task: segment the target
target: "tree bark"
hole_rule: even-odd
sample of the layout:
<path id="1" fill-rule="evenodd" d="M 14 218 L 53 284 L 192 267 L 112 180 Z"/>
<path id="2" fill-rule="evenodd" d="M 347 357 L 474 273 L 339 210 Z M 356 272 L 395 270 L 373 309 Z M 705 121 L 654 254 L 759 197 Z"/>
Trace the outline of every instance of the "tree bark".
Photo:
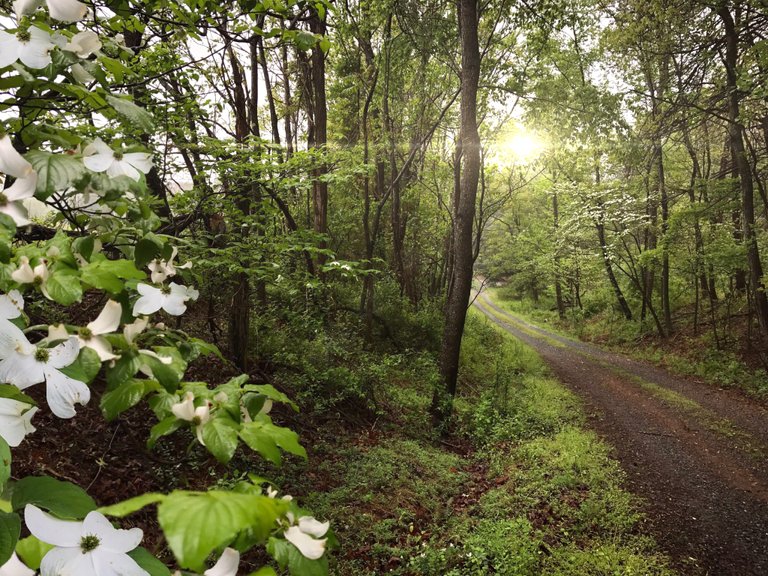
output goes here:
<path id="1" fill-rule="evenodd" d="M 460 186 L 453 225 L 453 248 L 454 258 L 451 287 L 448 294 L 445 310 L 445 322 L 441 348 L 440 367 L 442 386 L 435 390 L 432 403 L 433 422 L 444 431 L 450 417 L 457 384 L 460 350 L 471 289 L 473 262 L 472 258 L 474 217 L 480 166 L 480 142 L 477 119 L 477 96 L 480 68 L 480 54 L 478 40 L 478 13 L 476 0 L 459 0 L 458 16 L 462 54 L 461 63 L 461 139 L 463 161 Z"/>

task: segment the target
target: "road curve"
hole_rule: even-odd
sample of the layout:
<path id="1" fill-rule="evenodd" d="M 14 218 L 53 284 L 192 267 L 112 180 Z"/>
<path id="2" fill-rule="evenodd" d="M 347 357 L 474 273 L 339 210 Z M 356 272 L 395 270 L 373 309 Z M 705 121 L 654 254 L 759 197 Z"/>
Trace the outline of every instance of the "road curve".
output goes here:
<path id="1" fill-rule="evenodd" d="M 666 370 L 603 350 L 595 346 L 558 335 L 515 316 L 498 306 L 483 292 L 473 304 L 492 321 L 534 348 L 561 381 L 585 401 L 593 428 L 615 448 L 615 455 L 628 475 L 630 490 L 644 498 L 651 528 L 681 574 L 717 576 L 768 575 L 768 410 L 733 390 L 724 390 L 673 375 Z"/>

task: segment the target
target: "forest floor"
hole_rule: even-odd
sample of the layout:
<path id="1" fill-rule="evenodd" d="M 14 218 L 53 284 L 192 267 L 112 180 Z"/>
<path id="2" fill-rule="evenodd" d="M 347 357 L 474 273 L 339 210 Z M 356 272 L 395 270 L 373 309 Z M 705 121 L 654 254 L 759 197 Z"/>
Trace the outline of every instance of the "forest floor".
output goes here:
<path id="1" fill-rule="evenodd" d="M 646 500 L 645 508 L 658 541 L 670 555 L 681 573 L 719 575 L 768 574 L 768 409 L 736 390 L 725 390 L 672 374 L 667 371 L 546 330 L 509 313 L 482 293 L 474 304 L 494 322 L 535 349 L 559 379 L 585 401 L 591 426 L 615 449 L 614 454 L 627 474 L 630 490 Z"/>

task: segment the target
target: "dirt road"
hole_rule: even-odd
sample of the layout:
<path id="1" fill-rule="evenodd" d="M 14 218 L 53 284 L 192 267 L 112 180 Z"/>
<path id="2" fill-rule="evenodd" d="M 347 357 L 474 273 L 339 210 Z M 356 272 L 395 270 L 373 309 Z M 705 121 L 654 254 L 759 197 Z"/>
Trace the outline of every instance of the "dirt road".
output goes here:
<path id="1" fill-rule="evenodd" d="M 512 315 L 495 305 L 486 294 L 481 294 L 474 303 L 491 320 L 536 349 L 557 377 L 584 400 L 594 429 L 615 447 L 615 454 L 628 475 L 631 490 L 645 499 L 651 527 L 661 545 L 673 558 L 681 574 L 720 576 L 768 575 L 768 410 L 732 390 L 724 390 L 675 376 L 662 369 L 555 334 Z"/>

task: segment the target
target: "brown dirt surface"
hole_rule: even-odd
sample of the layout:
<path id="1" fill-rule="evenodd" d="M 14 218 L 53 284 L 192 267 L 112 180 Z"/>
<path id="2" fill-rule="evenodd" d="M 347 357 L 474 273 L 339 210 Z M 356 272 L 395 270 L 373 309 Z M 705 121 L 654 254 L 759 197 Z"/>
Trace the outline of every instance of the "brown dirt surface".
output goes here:
<path id="1" fill-rule="evenodd" d="M 584 400 L 592 427 L 614 448 L 616 457 L 628 475 L 629 489 L 643 498 L 651 530 L 680 573 L 698 576 L 768 575 L 768 409 L 735 390 L 722 390 L 706 384 L 674 375 L 667 371 L 548 331 L 525 321 L 496 306 L 486 294 L 481 294 L 474 304 L 491 320 L 535 349 L 559 379 Z"/>

